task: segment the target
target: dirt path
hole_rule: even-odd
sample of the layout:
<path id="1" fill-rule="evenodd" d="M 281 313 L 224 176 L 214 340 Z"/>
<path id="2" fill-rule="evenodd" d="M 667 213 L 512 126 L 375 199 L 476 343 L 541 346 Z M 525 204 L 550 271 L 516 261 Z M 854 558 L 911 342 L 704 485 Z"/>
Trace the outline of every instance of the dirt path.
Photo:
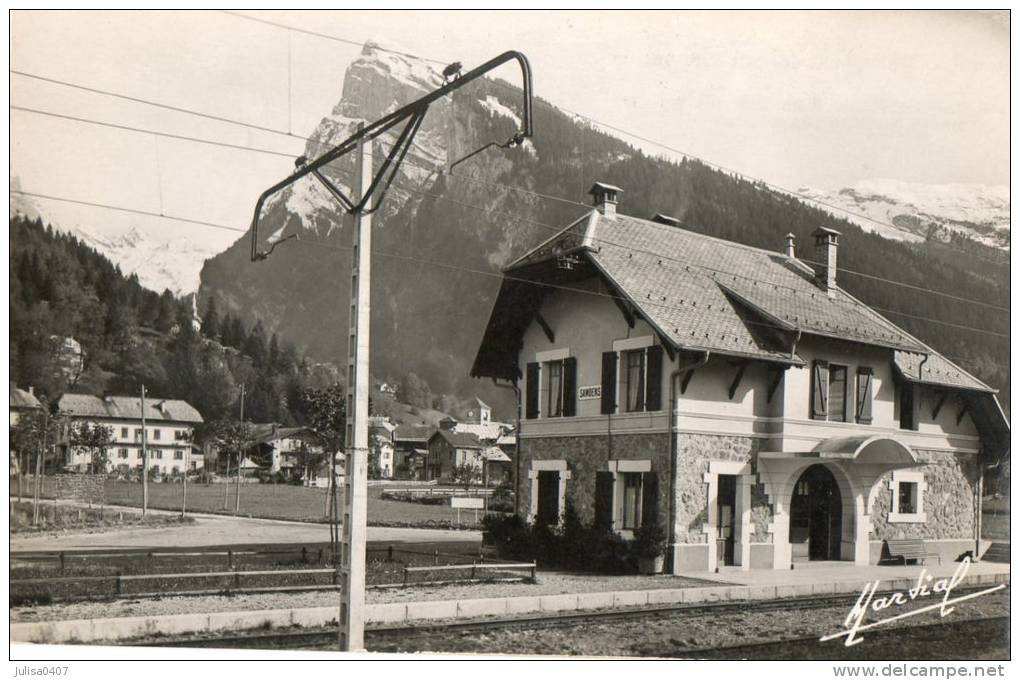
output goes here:
<path id="1" fill-rule="evenodd" d="M 11 535 L 10 548 L 12 552 L 37 551 L 113 550 L 153 548 L 217 546 L 260 543 L 312 543 L 329 541 L 329 525 L 275 520 L 219 517 L 215 516 L 197 516 L 194 524 L 170 527 L 125 529 L 99 533 L 51 533 L 32 535 Z M 369 541 L 400 543 L 481 542 L 481 533 L 477 531 L 377 527 L 368 527 Z"/>

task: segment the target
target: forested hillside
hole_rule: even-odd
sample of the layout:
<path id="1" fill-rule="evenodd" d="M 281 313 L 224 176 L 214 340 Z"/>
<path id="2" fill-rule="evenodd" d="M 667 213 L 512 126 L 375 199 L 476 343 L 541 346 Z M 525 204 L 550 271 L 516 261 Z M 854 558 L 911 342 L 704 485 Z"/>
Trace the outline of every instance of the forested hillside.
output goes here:
<path id="1" fill-rule="evenodd" d="M 159 294 L 142 287 L 135 276 L 126 277 L 110 261 L 74 237 L 16 215 L 10 222 L 10 379 L 22 387 L 35 386 L 36 392 L 52 401 L 65 392 L 138 394 L 143 383 L 151 397 L 186 399 L 209 421 L 238 415 L 241 384 L 246 388 L 246 418 L 255 422 L 304 423 L 302 394 L 306 387 L 323 387 L 339 381 L 338 373 L 332 366 L 308 364 L 291 345 L 267 334 L 259 321 L 247 326 L 236 316 L 209 309 L 201 323 L 194 317 L 191 298 L 178 298 L 168 291 Z"/>

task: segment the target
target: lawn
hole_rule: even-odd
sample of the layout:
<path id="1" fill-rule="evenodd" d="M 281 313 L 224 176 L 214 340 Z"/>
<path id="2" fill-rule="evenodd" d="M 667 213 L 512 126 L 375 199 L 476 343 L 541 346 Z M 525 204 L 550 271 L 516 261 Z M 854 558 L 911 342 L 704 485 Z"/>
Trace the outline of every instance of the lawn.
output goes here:
<path id="1" fill-rule="evenodd" d="M 987 497 L 982 500 L 982 538 L 992 540 L 1010 540 L 1010 496 L 1001 496 L 999 497 Z"/>
<path id="2" fill-rule="evenodd" d="M 323 489 L 290 485 L 258 484 L 242 484 L 239 514 L 244 516 L 311 521 L 325 521 L 327 492 Z M 375 526 L 394 526 L 453 527 L 457 524 L 458 511 L 446 505 L 430 505 L 381 499 L 382 486 L 369 486 L 368 491 L 368 524 Z M 195 512 L 234 513 L 236 485 L 189 483 L 187 489 L 187 509 Z M 107 480 L 106 485 L 107 503 L 140 508 L 142 501 L 142 484 L 133 482 Z M 149 508 L 179 510 L 182 502 L 183 484 L 151 483 L 149 487 Z M 474 512 L 461 510 L 462 525 L 474 527 Z M 43 497 L 52 498 L 52 480 L 46 478 L 43 485 Z M 226 511 L 224 500 L 225 488 L 227 493 Z"/>

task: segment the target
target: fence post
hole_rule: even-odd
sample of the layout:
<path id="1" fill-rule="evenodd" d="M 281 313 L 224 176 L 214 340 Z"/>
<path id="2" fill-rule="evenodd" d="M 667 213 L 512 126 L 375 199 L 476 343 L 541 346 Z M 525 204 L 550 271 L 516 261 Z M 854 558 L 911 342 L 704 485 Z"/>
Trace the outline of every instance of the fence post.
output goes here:
<path id="1" fill-rule="evenodd" d="M 531 564 L 531 577 L 532 581 L 535 581 L 536 577 L 536 570 L 537 562 L 533 561 Z"/>
<path id="2" fill-rule="evenodd" d="M 62 550 L 59 555 L 60 559 L 60 570 L 62 574 L 65 572 L 65 554 Z"/>
<path id="3" fill-rule="evenodd" d="M 234 567 L 233 554 L 232 549 L 228 549 L 228 568 L 233 571 Z"/>
<path id="4" fill-rule="evenodd" d="M 317 562 L 318 566 L 322 564 L 323 556 L 323 549 L 319 547 L 318 553 Z"/>
<path id="5" fill-rule="evenodd" d="M 392 563 L 393 559 L 393 546 L 389 544 L 388 548 L 388 552 L 387 561 Z"/>
<path id="6" fill-rule="evenodd" d="M 471 580 L 475 580 L 476 576 L 476 569 L 475 567 L 476 563 L 474 562 L 472 563 L 471 576 Z"/>
<path id="7" fill-rule="evenodd" d="M 403 585 L 406 589 L 407 586 L 408 578 L 408 568 L 405 564 L 403 578 Z"/>
<path id="8" fill-rule="evenodd" d="M 439 552 L 437 548 L 435 551 L 434 549 L 434 566 L 438 566 L 439 560 Z"/>
<path id="9" fill-rule="evenodd" d="M 116 593 L 118 596 L 122 594 L 122 583 L 121 572 L 118 570 L 116 577 Z"/>
<path id="10" fill-rule="evenodd" d="M 151 574 L 154 570 L 154 556 L 151 550 L 148 554 L 148 566 Z"/>
<path id="11" fill-rule="evenodd" d="M 302 562 L 303 564 L 307 564 L 307 549 L 304 545 L 301 550 L 301 556 Z"/>

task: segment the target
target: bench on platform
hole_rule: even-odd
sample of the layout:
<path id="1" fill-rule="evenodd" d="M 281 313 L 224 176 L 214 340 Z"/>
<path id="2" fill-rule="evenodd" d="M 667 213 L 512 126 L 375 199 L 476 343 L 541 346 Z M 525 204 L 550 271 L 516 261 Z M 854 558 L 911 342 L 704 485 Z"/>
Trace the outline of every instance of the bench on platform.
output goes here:
<path id="1" fill-rule="evenodd" d="M 941 557 L 938 553 L 930 551 L 922 539 L 888 539 L 885 541 L 886 551 L 886 555 L 884 559 L 894 560 L 901 559 L 904 565 L 910 560 L 918 560 L 923 564 L 925 559 L 929 557 L 936 557 L 941 565 Z"/>

